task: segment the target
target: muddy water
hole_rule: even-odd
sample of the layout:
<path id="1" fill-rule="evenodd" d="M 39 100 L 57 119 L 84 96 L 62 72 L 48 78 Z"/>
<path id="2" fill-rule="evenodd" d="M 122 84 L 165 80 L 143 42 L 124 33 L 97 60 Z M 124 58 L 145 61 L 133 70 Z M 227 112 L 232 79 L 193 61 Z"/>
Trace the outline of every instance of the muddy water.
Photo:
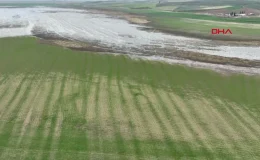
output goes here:
<path id="1" fill-rule="evenodd" d="M 131 24 L 124 20 L 119 19 L 115 19 L 106 15 L 89 13 L 86 11 L 71 9 L 50 8 L 42 7 L 36 7 L 34 8 L 0 8 L 0 37 L 26 36 L 27 35 L 38 35 L 53 36 L 67 39 L 93 43 L 110 47 L 119 52 L 122 51 L 134 54 L 139 54 L 152 52 L 154 56 L 154 51 L 159 57 L 164 54 L 156 51 L 161 51 L 164 49 L 170 51 L 171 49 L 196 52 L 227 57 L 234 57 L 252 60 L 260 60 L 260 47 L 254 47 L 216 45 L 213 41 L 169 35 L 161 33 L 143 30 L 142 26 Z"/>

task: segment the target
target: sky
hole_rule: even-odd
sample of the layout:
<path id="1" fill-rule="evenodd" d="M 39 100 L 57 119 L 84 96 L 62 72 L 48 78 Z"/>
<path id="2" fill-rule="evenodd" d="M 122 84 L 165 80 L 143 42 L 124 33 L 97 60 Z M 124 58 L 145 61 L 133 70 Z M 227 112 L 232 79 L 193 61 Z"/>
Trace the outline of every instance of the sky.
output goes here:
<path id="1" fill-rule="evenodd" d="M 112 1 L 110 0 L 0 0 L 0 3 L 6 2 L 4 3 L 13 2 L 54 2 L 52 1 L 61 2 L 79 2 L 94 1 Z M 144 0 L 114 0 L 117 1 L 129 1 L 127 2 L 136 1 L 146 1 Z"/>
<path id="2" fill-rule="evenodd" d="M 64 1 L 69 2 L 67 1 L 73 2 L 77 2 L 92 1 L 110 1 L 108 0 L 0 0 L 0 2 L 41 2 L 48 1 L 46 2 L 57 1 Z M 133 0 L 121 0 L 124 1 L 135 1 Z"/>
<path id="3" fill-rule="evenodd" d="M 87 0 L 0 0 L 0 2 L 30 2 L 28 1 L 33 2 L 38 2 L 41 1 L 39 2 L 48 1 L 89 1 Z"/>

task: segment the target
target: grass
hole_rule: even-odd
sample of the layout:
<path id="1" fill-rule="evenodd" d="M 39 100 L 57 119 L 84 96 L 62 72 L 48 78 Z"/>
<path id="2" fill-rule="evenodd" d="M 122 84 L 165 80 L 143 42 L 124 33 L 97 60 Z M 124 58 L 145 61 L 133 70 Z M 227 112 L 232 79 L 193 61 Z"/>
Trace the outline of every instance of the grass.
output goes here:
<path id="1" fill-rule="evenodd" d="M 239 23 L 237 24 L 233 24 L 228 22 L 224 24 L 225 23 L 219 23 L 219 21 L 212 21 L 208 22 L 203 20 L 202 21 L 194 19 L 174 18 L 157 18 L 153 17 L 149 20 L 152 20 L 150 24 L 156 27 L 156 28 L 163 29 L 167 31 L 173 31 L 173 32 L 177 31 L 191 33 L 196 33 L 208 36 L 211 36 L 211 29 L 214 28 L 225 29 L 225 30 L 229 29 L 231 30 L 233 34 L 227 36 L 234 37 L 240 37 L 250 39 L 258 39 L 257 34 L 260 33 L 259 30 L 254 27 L 249 29 L 249 25 L 247 26 L 243 24 Z"/>
<path id="2" fill-rule="evenodd" d="M 118 56 L 88 52 L 73 51 L 54 46 L 39 44 L 35 38 L 0 38 L 0 159 L 111 159 L 199 159 L 259 159 L 260 127 L 260 102 L 259 98 L 260 92 L 260 76 L 231 75 L 224 76 L 212 71 L 195 69 L 176 65 L 140 60 L 134 60 L 122 55 Z"/>
<path id="3" fill-rule="evenodd" d="M 259 30 L 255 28 L 251 28 L 250 25 L 247 27 L 242 27 L 238 24 L 244 25 L 245 24 L 258 24 L 260 23 L 260 19 L 258 18 L 224 18 L 207 15 L 199 15 L 192 13 L 177 13 L 169 12 L 147 11 L 141 11 L 138 13 L 134 11 L 133 12 L 135 13 L 147 16 L 148 20 L 152 22 L 149 24 L 159 29 L 161 29 L 169 31 L 183 31 L 189 33 L 196 33 L 208 36 L 211 36 L 211 29 L 213 28 L 228 29 L 228 28 L 232 30 L 233 32 L 233 37 L 244 37 L 248 39 L 258 39 L 257 34 Z M 206 23 L 202 23 L 198 20 L 207 20 L 214 22 L 210 24 Z M 220 24 L 217 22 L 226 22 L 226 25 Z M 237 25 L 233 24 L 231 24 L 232 22 L 237 23 Z M 194 20 L 194 21 L 186 20 L 189 19 Z M 197 19 L 198 21 L 196 22 Z"/>
<path id="4" fill-rule="evenodd" d="M 164 19 L 165 18 L 188 18 L 195 19 L 208 20 L 224 22 L 230 22 L 243 23 L 247 23 L 260 24 L 260 18 L 256 17 L 248 18 L 233 18 L 219 17 L 211 15 L 196 14 L 188 12 L 164 12 L 160 10 L 160 7 L 154 7 L 154 4 L 152 3 L 147 4 L 145 3 L 141 3 L 139 6 L 139 3 L 134 3 L 130 5 L 128 4 L 119 4 L 115 5 L 111 4 L 107 4 L 103 6 L 102 4 L 97 6 L 93 6 L 89 5 L 92 7 L 101 8 L 107 8 L 120 11 L 131 13 L 144 15 L 148 17 L 148 18 L 152 17 L 157 18 L 162 18 L 162 22 Z M 138 6 L 147 7 L 152 8 L 150 9 L 131 9 L 132 7 L 136 7 Z M 233 9 L 239 9 L 239 6 L 233 6 Z M 173 6 L 169 5 L 168 7 L 175 7 L 177 6 Z"/>

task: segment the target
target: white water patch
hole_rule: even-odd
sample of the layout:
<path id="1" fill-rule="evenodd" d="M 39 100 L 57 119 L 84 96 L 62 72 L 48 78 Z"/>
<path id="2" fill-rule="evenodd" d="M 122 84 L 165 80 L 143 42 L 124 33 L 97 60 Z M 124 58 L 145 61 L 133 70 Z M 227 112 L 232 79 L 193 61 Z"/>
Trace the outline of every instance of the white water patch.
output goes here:
<path id="1" fill-rule="evenodd" d="M 227 57 L 234 57 L 253 60 L 260 60 L 260 48 L 258 47 L 218 46 L 214 44 L 214 41 L 170 35 L 162 33 L 145 31 L 140 29 L 144 26 L 130 24 L 124 20 L 112 18 L 109 16 L 101 14 L 92 14 L 83 10 L 69 9 L 38 7 L 33 8 L 0 8 L 0 37 L 26 36 L 31 35 L 35 32 L 38 34 L 46 34 L 51 33 L 63 37 L 74 40 L 97 43 L 101 45 L 105 45 L 107 47 L 112 47 L 121 51 L 126 51 L 132 54 L 146 52 L 154 52 L 158 49 L 172 49 L 172 48 L 186 51 L 190 51 Z M 164 53 L 158 53 L 159 56 Z"/>
<path id="2" fill-rule="evenodd" d="M 205 50 L 200 50 L 201 54 L 202 53 L 213 55 L 220 55 L 226 57 L 235 57 L 243 59 L 258 60 L 260 60 L 260 47 L 255 47 L 249 46 L 251 47 L 239 46 L 215 46 L 215 48 L 216 50 L 209 51 Z"/>
<path id="3" fill-rule="evenodd" d="M 143 59 L 152 61 L 165 62 L 170 64 L 174 64 L 185 65 L 191 67 L 203 69 L 209 69 L 222 73 L 236 73 L 250 75 L 260 75 L 260 68 L 249 67 L 245 67 L 235 66 L 229 65 L 215 64 L 200 62 L 193 61 L 189 60 L 171 59 L 158 56 L 142 56 L 136 55 L 134 56 L 130 56 L 131 58 L 136 59 Z"/>

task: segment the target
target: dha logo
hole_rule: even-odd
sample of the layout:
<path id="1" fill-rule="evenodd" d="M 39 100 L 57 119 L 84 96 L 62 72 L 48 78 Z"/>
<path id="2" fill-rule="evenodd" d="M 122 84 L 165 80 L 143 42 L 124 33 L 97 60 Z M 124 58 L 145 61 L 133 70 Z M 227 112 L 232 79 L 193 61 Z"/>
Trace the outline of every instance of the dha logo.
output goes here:
<path id="1" fill-rule="evenodd" d="M 211 33 L 214 34 L 220 34 L 221 33 L 225 35 L 226 34 L 232 34 L 232 31 L 230 29 L 224 30 L 226 29 L 222 29 L 222 30 L 218 28 L 215 28 L 211 30 Z"/>

